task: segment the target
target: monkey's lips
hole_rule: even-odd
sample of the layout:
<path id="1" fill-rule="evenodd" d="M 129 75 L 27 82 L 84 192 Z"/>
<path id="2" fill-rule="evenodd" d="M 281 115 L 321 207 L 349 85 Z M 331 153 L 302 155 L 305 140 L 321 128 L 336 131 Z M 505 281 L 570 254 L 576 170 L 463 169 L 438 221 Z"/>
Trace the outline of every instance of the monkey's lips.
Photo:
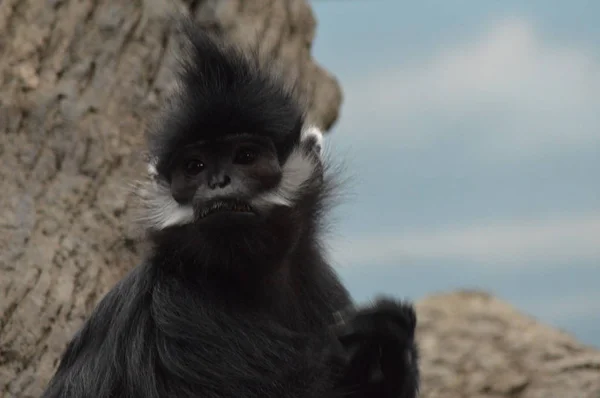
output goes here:
<path id="1" fill-rule="evenodd" d="M 205 219 L 211 215 L 223 213 L 254 214 L 254 211 L 250 205 L 246 203 L 241 201 L 231 200 L 217 200 L 206 204 L 198 208 L 197 213 L 198 219 Z"/>

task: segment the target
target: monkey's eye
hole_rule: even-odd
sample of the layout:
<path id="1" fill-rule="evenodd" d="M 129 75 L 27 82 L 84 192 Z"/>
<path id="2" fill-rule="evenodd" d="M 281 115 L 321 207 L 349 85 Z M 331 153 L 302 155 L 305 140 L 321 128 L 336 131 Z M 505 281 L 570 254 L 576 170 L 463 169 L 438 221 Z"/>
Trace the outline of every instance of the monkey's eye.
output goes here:
<path id="1" fill-rule="evenodd" d="M 245 147 L 237 151 L 237 152 L 234 159 L 234 163 L 239 164 L 245 164 L 245 165 L 253 163 L 256 159 L 258 155 L 257 151 L 251 148 Z"/>
<path id="2" fill-rule="evenodd" d="M 205 166 L 203 162 L 199 160 L 195 159 L 192 159 L 185 162 L 183 168 L 185 173 L 189 176 L 194 176 L 198 174 L 203 170 Z"/>

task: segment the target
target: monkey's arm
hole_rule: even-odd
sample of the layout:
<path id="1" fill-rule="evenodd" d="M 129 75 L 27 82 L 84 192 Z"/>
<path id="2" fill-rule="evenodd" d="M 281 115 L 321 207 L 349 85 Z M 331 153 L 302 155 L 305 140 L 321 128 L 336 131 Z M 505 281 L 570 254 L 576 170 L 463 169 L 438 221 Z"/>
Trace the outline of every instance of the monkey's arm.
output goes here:
<path id="1" fill-rule="evenodd" d="M 356 310 L 352 310 L 342 315 L 340 324 L 335 327 L 338 336 L 346 350 L 348 361 L 342 383 L 352 390 L 344 396 L 353 398 L 376 397 L 405 398 L 417 398 L 419 387 L 419 377 L 418 352 L 414 337 L 416 322 L 416 315 L 411 304 L 397 301 L 387 298 L 381 298 L 372 305 Z"/>

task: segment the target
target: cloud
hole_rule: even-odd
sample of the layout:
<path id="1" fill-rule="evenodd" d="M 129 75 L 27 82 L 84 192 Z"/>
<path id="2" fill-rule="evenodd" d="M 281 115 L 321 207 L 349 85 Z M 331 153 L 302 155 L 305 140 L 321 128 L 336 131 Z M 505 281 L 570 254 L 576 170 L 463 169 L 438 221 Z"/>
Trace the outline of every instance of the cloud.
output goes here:
<path id="1" fill-rule="evenodd" d="M 447 227 L 423 232 L 419 231 L 410 233 L 361 237 L 347 240 L 339 240 L 332 245 L 332 256 L 336 263 L 347 265 L 364 266 L 372 264 L 400 264 L 408 260 L 459 260 L 467 262 L 475 262 L 479 267 L 500 264 L 506 269 L 525 266 L 550 260 L 593 259 L 600 257 L 600 213 L 596 212 L 569 217 L 546 219 L 518 220 L 488 223 L 480 223 L 470 226 Z"/>
<path id="2" fill-rule="evenodd" d="M 361 140 L 368 136 L 377 142 L 407 147 L 429 145 L 443 135 L 462 140 L 485 158 L 491 153 L 516 156 L 569 150 L 600 142 L 600 59 L 591 49 L 547 43 L 528 20 L 520 18 L 511 18 L 494 24 L 473 42 L 460 44 L 443 50 L 425 60 L 389 66 L 382 70 L 369 70 L 362 79 L 345 84 L 346 100 L 340 125 L 345 137 L 355 135 L 354 139 Z"/>

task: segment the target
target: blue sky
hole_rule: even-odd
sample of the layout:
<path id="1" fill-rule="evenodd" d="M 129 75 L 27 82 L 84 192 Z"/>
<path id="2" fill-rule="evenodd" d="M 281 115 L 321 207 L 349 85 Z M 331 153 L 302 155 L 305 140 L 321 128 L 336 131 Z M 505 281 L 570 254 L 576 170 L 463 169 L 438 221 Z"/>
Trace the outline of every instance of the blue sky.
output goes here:
<path id="1" fill-rule="evenodd" d="M 343 161 L 351 178 L 349 202 L 336 210 L 336 231 L 331 240 L 332 258 L 356 300 L 366 300 L 381 292 L 418 299 L 428 294 L 460 288 L 479 288 L 492 292 L 527 313 L 570 332 L 588 344 L 600 346 L 600 23 L 600 1 L 484 1 L 312 0 L 318 24 L 314 52 L 317 61 L 337 76 L 345 92 L 340 118 L 325 144 L 334 159 Z"/>

